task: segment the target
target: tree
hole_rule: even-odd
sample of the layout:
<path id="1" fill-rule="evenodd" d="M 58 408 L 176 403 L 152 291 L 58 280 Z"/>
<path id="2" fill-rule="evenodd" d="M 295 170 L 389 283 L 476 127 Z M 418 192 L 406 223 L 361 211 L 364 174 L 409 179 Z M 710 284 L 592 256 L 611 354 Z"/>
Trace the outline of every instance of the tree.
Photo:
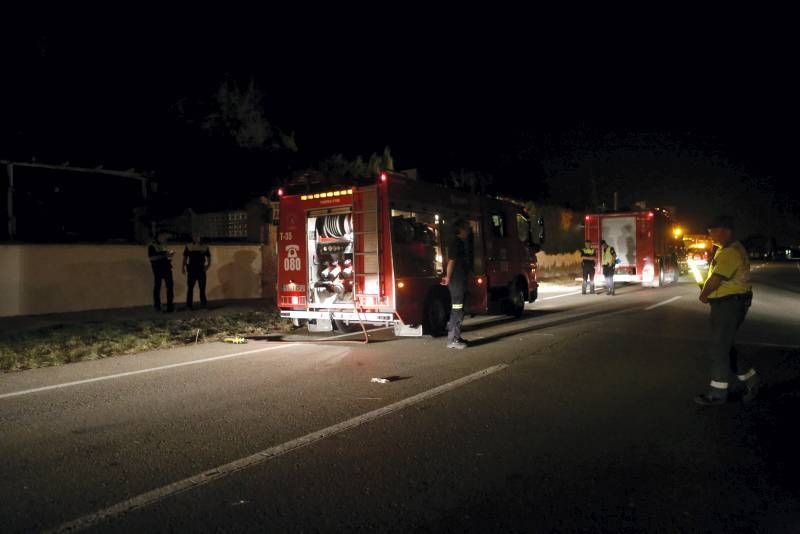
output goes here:
<path id="1" fill-rule="evenodd" d="M 478 193 L 485 194 L 487 187 L 492 184 L 493 180 L 491 175 L 476 171 L 466 171 L 463 169 L 457 172 L 451 171 L 448 177 L 445 181 L 445 185 L 458 189 L 468 190 L 472 193 Z"/>
<path id="2" fill-rule="evenodd" d="M 229 80 L 222 83 L 218 89 L 214 101 L 214 105 L 201 124 L 202 128 L 210 134 L 221 132 L 231 137 L 239 147 L 254 150 L 274 150 L 285 149 L 296 152 L 297 146 L 293 132 L 289 134 L 274 128 L 266 118 L 263 107 L 263 95 L 251 79 L 245 88 Z"/>
<path id="3" fill-rule="evenodd" d="M 361 155 L 352 160 L 348 160 L 343 154 L 335 154 L 321 161 L 317 164 L 305 170 L 304 173 L 311 174 L 315 174 L 327 180 L 338 179 L 350 180 L 370 176 L 376 176 L 382 170 L 394 170 L 394 160 L 391 154 L 390 148 L 386 146 L 382 154 L 372 153 L 366 161 L 366 163 Z"/>
<path id="4" fill-rule="evenodd" d="M 267 118 L 264 108 L 264 95 L 252 79 L 247 84 L 243 85 L 226 78 L 216 89 L 213 95 L 207 95 L 195 100 L 183 99 L 175 104 L 174 110 L 179 119 L 189 125 L 197 127 L 211 137 L 232 141 L 235 147 L 257 152 L 285 150 L 293 152 L 298 151 L 294 132 L 288 133 L 274 126 Z"/>

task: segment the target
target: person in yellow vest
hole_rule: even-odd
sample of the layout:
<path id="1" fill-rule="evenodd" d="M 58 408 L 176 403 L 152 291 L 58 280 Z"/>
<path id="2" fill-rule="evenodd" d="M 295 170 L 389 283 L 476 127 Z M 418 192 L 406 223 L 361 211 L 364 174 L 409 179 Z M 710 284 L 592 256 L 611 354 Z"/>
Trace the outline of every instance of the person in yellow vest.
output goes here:
<path id="1" fill-rule="evenodd" d="M 736 334 L 745 318 L 752 301 L 752 290 L 750 282 L 750 264 L 748 254 L 743 245 L 733 237 L 734 227 L 733 217 L 723 215 L 715 218 L 707 228 L 715 245 L 719 247 L 713 259 L 699 297 L 701 302 L 710 306 L 711 336 L 709 350 L 711 358 L 711 378 L 708 392 L 695 397 L 695 402 L 702 405 L 718 405 L 727 402 L 730 382 L 735 379 L 744 386 L 743 401 L 749 402 L 756 398 L 759 387 L 759 378 L 754 368 L 745 364 L 735 348 L 734 342 Z"/>
<path id="2" fill-rule="evenodd" d="M 596 262 L 596 251 L 592 246 L 592 242 L 586 239 L 585 245 L 581 252 L 582 278 L 582 294 L 586 294 L 588 285 L 590 293 L 595 294 L 595 287 L 594 282 Z"/>
<path id="3" fill-rule="evenodd" d="M 615 290 L 613 279 L 617 255 L 615 249 L 606 243 L 605 240 L 601 240 L 601 261 L 606 288 L 606 295 L 615 295 Z"/>
<path id="4" fill-rule="evenodd" d="M 168 232 L 162 231 L 157 234 L 155 239 L 148 245 L 148 256 L 154 276 L 153 301 L 155 310 L 161 311 L 161 289 L 162 281 L 165 282 L 167 295 L 167 305 L 166 312 L 174 312 L 173 300 L 174 296 L 173 289 L 173 280 L 171 259 L 172 259 L 174 252 L 168 249 L 166 244 L 169 236 Z"/>
<path id="5" fill-rule="evenodd" d="M 183 255 L 183 261 L 182 272 L 187 275 L 187 309 L 193 310 L 193 297 L 194 287 L 197 282 L 199 288 L 199 297 L 201 307 L 205 308 L 207 305 L 206 292 L 206 272 L 209 268 L 211 264 L 211 256 L 209 248 L 203 241 L 199 233 L 193 233 L 193 243 L 186 245 Z"/>

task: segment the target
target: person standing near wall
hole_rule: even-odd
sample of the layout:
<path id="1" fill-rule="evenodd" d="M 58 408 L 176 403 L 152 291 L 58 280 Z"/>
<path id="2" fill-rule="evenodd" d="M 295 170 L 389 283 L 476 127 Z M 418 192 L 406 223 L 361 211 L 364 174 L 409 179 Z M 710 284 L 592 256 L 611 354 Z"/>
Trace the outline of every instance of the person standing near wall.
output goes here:
<path id="1" fill-rule="evenodd" d="M 174 312 L 174 288 L 171 259 L 174 253 L 172 250 L 168 250 L 166 243 L 168 239 L 168 232 L 162 231 L 157 234 L 156 239 L 151 242 L 148 247 L 148 255 L 153 273 L 154 278 L 153 297 L 153 303 L 155 310 L 161 311 L 161 285 L 163 280 L 165 284 L 167 293 L 167 305 L 166 312 Z"/>
<path id="2" fill-rule="evenodd" d="M 199 298 L 201 307 L 205 308 L 207 306 L 206 293 L 206 272 L 209 268 L 211 264 L 211 256 L 209 248 L 205 243 L 202 243 L 202 237 L 197 233 L 193 233 L 193 243 L 186 246 L 183 255 L 182 273 L 187 275 L 187 309 L 193 310 L 193 294 L 195 283 L 199 285 Z"/>

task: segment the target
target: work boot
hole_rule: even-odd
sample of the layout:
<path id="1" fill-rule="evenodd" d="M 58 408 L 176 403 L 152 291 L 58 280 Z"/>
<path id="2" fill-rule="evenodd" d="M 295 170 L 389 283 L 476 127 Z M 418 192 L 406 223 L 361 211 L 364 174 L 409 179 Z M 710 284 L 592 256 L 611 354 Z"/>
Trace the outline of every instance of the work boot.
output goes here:
<path id="1" fill-rule="evenodd" d="M 447 347 L 449 349 L 459 349 L 459 350 L 467 348 L 466 344 L 460 341 L 456 340 L 457 341 L 448 342 Z"/>
<path id="2" fill-rule="evenodd" d="M 758 375 L 755 374 L 745 382 L 745 390 L 742 396 L 742 402 L 747 403 L 754 401 L 759 393 L 760 387 L 760 380 Z"/>
<path id="3" fill-rule="evenodd" d="M 705 406 L 715 406 L 725 404 L 727 400 L 726 396 L 721 396 L 718 394 L 713 394 L 707 393 L 698 395 L 694 399 L 695 403 Z"/>

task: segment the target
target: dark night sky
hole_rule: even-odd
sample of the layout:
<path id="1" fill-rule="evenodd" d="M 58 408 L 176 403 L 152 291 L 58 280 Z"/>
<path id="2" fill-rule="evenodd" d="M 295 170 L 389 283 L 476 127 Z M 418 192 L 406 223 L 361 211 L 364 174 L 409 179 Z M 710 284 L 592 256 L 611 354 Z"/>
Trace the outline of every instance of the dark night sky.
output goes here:
<path id="1" fill-rule="evenodd" d="M 391 15 L 377 13 L 345 23 L 318 13 L 313 21 L 304 13 L 236 14 L 234 22 L 170 17 L 159 23 L 119 17 L 106 24 L 41 24 L 34 28 L 16 28 L 3 44 L 8 55 L 0 102 L 0 157 L 40 160 L 156 170 L 164 183 L 183 184 L 229 172 L 261 176 L 266 172 L 245 157 L 233 167 L 209 160 L 198 135 L 180 121 L 175 106 L 208 98 L 223 80 L 254 81 L 265 95 L 266 116 L 279 128 L 296 131 L 299 153 L 272 159 L 296 169 L 337 152 L 349 157 L 377 152 L 389 144 L 400 168 L 418 167 L 423 178 L 434 178 L 462 168 L 493 174 L 496 188 L 528 198 L 541 198 L 545 174 L 580 166 L 580 158 L 564 163 L 564 147 L 577 131 L 589 131 L 589 143 L 596 152 L 609 151 L 609 137 L 626 146 L 633 139 L 656 139 L 651 145 L 630 149 L 647 155 L 637 164 L 661 166 L 658 174 L 673 173 L 679 191 L 697 178 L 681 166 L 687 149 L 698 158 L 715 156 L 732 174 L 767 178 L 779 198 L 787 198 L 794 185 L 797 118 L 794 45 L 777 23 L 780 14 L 749 20 L 697 19 L 682 15 L 647 17 L 623 30 L 603 24 L 582 24 L 547 14 Z M 617 161 L 595 172 L 632 174 Z M 682 204 L 680 194 L 660 201 Z"/>

